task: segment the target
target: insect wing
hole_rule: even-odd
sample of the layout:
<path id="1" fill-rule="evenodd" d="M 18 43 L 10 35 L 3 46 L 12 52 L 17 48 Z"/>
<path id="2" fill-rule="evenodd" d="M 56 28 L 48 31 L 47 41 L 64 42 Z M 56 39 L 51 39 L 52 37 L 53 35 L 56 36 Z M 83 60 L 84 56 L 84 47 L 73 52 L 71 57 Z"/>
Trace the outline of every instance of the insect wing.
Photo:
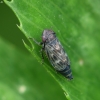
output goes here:
<path id="1" fill-rule="evenodd" d="M 45 50 L 48 57 L 52 65 L 56 70 L 60 71 L 65 69 L 68 62 L 67 57 L 59 41 L 57 39 L 51 43 L 46 45 Z"/>

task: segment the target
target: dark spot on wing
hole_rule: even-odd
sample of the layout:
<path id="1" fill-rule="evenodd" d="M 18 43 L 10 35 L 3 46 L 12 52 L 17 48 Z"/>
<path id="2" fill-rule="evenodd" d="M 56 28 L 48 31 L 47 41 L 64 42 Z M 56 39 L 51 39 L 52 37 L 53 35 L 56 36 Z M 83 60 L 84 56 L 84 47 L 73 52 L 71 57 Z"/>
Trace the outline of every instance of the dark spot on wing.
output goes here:
<path id="1" fill-rule="evenodd" d="M 54 49 L 53 52 L 56 53 L 58 51 Z"/>
<path id="2" fill-rule="evenodd" d="M 54 54 L 53 56 L 53 59 L 56 60 L 57 60 L 57 58 Z"/>
<path id="3" fill-rule="evenodd" d="M 47 50 L 47 55 L 50 60 L 50 57 L 48 52 Z"/>
<path id="4" fill-rule="evenodd" d="M 60 65 L 63 65 L 63 62 L 60 61 L 60 63 L 59 61 Z"/>
<path id="5" fill-rule="evenodd" d="M 52 56 L 51 59 L 54 63 L 55 61 L 55 60 Z"/>
<path id="6" fill-rule="evenodd" d="M 61 66 L 60 63 L 57 63 L 58 66 Z"/>

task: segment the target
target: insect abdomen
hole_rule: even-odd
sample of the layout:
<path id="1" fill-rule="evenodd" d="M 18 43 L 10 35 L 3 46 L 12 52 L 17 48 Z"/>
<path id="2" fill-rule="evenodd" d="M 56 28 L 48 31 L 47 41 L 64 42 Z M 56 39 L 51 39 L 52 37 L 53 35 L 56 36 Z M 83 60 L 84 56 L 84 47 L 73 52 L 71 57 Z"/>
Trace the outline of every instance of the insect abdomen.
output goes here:
<path id="1" fill-rule="evenodd" d="M 67 78 L 71 80 L 72 78 L 73 80 L 72 73 L 70 67 L 70 65 L 67 65 L 67 66 L 64 70 L 60 71 L 59 72 Z"/>

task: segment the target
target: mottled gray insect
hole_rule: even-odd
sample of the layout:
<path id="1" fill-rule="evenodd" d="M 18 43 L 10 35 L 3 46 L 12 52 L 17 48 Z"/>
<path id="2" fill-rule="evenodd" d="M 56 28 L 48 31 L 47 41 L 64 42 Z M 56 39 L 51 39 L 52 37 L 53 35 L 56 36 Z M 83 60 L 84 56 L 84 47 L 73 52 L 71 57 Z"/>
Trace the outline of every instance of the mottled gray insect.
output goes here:
<path id="1" fill-rule="evenodd" d="M 46 54 L 47 55 L 50 62 L 57 72 L 60 72 L 62 75 L 71 80 L 72 78 L 73 80 L 72 73 L 70 67 L 70 63 L 69 59 L 62 46 L 60 42 L 57 38 L 55 34 L 56 33 L 51 30 L 44 30 L 42 36 L 42 42 L 41 43 L 36 41 L 34 38 L 30 38 L 33 39 L 38 45 L 42 45 L 42 50 L 41 48 L 42 52 L 42 56 L 44 59 L 43 52 L 44 50 Z"/>

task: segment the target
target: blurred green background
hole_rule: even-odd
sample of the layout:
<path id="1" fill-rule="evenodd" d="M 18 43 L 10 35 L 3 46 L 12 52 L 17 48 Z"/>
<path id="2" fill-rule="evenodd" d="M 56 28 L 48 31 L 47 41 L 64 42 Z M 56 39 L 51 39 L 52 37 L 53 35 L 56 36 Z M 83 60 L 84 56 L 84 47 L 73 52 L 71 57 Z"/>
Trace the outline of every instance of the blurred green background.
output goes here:
<path id="1" fill-rule="evenodd" d="M 72 100 L 100 100 L 100 74 L 99 76 L 100 68 L 100 12 L 100 0 L 86 0 L 82 1 L 78 0 L 57 0 L 59 1 L 54 0 L 48 1 L 50 0 L 29 0 L 27 3 L 27 0 L 13 0 L 12 4 L 8 2 L 7 3 L 12 9 L 12 10 L 6 5 L 0 1 L 0 58 L 0 100 L 56 100 L 54 99 L 61 100 L 66 100 L 64 93 L 65 92 L 67 99 Z M 44 64 L 45 68 L 39 63 L 41 60 L 39 52 L 40 48 L 32 42 L 34 49 L 32 53 L 35 55 L 35 59 L 28 51 L 23 44 L 22 39 L 29 45 L 30 45 L 29 41 L 26 39 L 25 35 L 28 37 L 34 37 L 38 40 L 41 40 L 40 34 L 45 28 L 49 28 L 54 30 L 57 34 L 57 36 L 63 45 L 68 54 L 71 61 L 71 67 L 73 74 L 74 79 L 72 81 L 68 81 L 63 77 L 55 72 L 51 67 L 50 63 L 46 60 Z M 19 22 L 13 11 L 14 11 L 19 18 L 22 26 L 20 26 L 21 32 L 18 28 Z M 45 69 L 46 66 L 46 70 Z"/>

